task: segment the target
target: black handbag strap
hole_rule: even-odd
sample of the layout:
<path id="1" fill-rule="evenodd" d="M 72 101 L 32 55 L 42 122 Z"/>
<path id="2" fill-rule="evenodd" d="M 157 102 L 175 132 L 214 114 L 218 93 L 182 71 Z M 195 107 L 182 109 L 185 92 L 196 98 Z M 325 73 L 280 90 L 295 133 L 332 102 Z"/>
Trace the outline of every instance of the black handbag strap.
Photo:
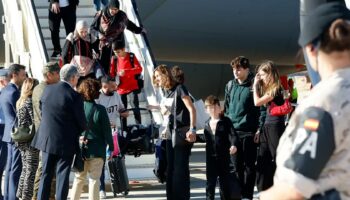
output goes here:
<path id="1" fill-rule="evenodd" d="M 94 104 L 93 103 L 92 108 L 89 114 L 89 118 L 87 119 L 89 119 L 87 128 L 84 132 L 83 139 L 85 142 L 87 135 L 87 131 L 89 131 L 92 127 L 93 120 L 94 114 L 96 110 L 96 108 Z M 86 145 L 83 141 L 82 148 L 83 149 L 84 149 Z"/>
<path id="2" fill-rule="evenodd" d="M 176 117 L 177 103 L 177 90 L 178 86 L 177 85 L 175 89 L 174 100 L 174 111 L 173 116 L 174 122 L 173 129 L 176 130 L 177 128 L 177 121 Z"/>

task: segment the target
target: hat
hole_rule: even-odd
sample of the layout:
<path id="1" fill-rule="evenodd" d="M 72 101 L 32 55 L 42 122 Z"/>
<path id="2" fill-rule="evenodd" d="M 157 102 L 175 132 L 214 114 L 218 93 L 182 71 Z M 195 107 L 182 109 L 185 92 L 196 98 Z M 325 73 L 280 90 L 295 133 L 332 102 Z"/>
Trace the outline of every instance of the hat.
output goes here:
<path id="1" fill-rule="evenodd" d="M 109 7 L 116 8 L 118 8 L 118 10 L 120 5 L 118 0 L 110 0 L 109 5 Z"/>
<path id="2" fill-rule="evenodd" d="M 9 70 L 7 69 L 0 69 L 0 77 L 7 77 L 9 74 Z"/>
<path id="3" fill-rule="evenodd" d="M 42 72 L 44 74 L 45 74 L 49 72 L 51 73 L 54 72 L 59 72 L 60 70 L 60 68 L 57 62 L 49 62 L 43 67 Z"/>
<path id="4" fill-rule="evenodd" d="M 345 4 L 341 2 L 332 2 L 330 3 L 326 3 L 319 6 L 314 10 L 307 16 L 305 16 L 305 20 L 301 30 L 298 43 L 302 47 L 303 47 L 310 43 L 319 38 L 326 29 L 330 27 L 331 23 L 337 19 L 345 19 L 350 20 L 350 12 L 347 8 Z"/>

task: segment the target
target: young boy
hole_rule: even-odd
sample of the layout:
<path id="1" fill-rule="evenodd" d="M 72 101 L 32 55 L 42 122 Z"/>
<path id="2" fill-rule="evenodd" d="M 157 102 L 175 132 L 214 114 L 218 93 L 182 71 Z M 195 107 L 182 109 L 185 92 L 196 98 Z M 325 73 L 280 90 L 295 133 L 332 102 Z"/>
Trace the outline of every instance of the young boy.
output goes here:
<path id="1" fill-rule="evenodd" d="M 220 106 L 220 102 L 218 98 L 212 95 L 211 95 L 206 98 L 205 102 L 205 106 L 208 113 L 209 113 L 210 117 L 205 126 L 204 135 L 197 135 L 198 142 L 206 142 L 206 167 L 207 183 L 206 192 L 207 200 L 214 200 L 215 196 L 215 189 L 218 176 L 220 183 L 221 195 L 226 196 L 228 189 L 221 187 L 228 185 L 228 179 L 231 177 L 229 176 L 232 166 L 230 156 L 236 154 L 237 150 L 238 142 L 238 138 L 232 127 L 232 123 L 229 118 L 222 115 L 222 110 Z M 226 199 L 225 197 L 221 197 L 222 199 Z"/>
<path id="2" fill-rule="evenodd" d="M 120 96 L 125 108 L 127 108 L 128 97 L 131 98 L 130 102 L 132 107 L 139 108 L 138 94 L 142 88 L 139 88 L 138 79 L 142 72 L 142 67 L 133 53 L 125 52 L 125 45 L 124 41 L 119 41 L 117 40 L 112 43 L 112 48 L 115 56 L 112 57 L 109 75 L 113 78 L 119 78 L 119 83 L 117 87 L 117 91 Z M 139 110 L 136 110 L 134 113 L 136 123 L 141 125 L 141 115 Z M 127 123 L 126 118 L 124 118 L 122 124 L 123 127 L 126 127 Z"/>
<path id="3" fill-rule="evenodd" d="M 99 97 L 96 101 L 97 104 L 101 104 L 102 105 L 106 108 L 112 129 L 116 129 L 117 127 L 117 121 L 119 120 L 120 116 L 122 117 L 126 117 L 128 116 L 128 112 L 122 112 L 125 110 L 121 100 L 120 95 L 116 92 L 115 91 L 115 81 L 111 78 L 107 76 L 103 76 L 105 77 L 102 77 L 101 82 L 102 88 L 101 88 Z M 104 177 L 105 177 L 104 170 L 104 165 L 102 171 L 102 172 L 100 180 L 100 198 L 106 198 L 105 186 Z"/>

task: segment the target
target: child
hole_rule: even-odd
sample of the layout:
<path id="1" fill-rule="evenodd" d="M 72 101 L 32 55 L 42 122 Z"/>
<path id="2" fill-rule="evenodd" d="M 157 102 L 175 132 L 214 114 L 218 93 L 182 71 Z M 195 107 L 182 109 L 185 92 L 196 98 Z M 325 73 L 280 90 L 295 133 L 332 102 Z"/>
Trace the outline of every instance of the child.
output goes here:
<path id="1" fill-rule="evenodd" d="M 236 154 L 237 150 L 238 143 L 238 139 L 235 132 L 234 132 L 231 120 L 220 113 L 222 113 L 219 100 L 216 96 L 211 95 L 206 98 L 205 102 L 205 106 L 208 113 L 209 113 L 210 117 L 205 126 L 204 135 L 197 134 L 197 138 L 198 142 L 206 142 L 206 169 L 207 180 L 206 195 L 208 200 L 214 200 L 215 194 L 215 189 L 218 176 L 219 178 L 221 188 L 223 185 L 228 185 L 227 180 L 230 176 L 229 177 L 231 162 L 230 155 Z M 223 191 L 226 189 L 222 188 L 221 189 L 222 193 L 225 197 L 228 191 Z M 227 199 L 225 198 L 221 196 L 222 199 Z"/>
<path id="2" fill-rule="evenodd" d="M 107 76 L 103 76 L 101 80 L 101 84 L 102 88 L 101 88 L 99 97 L 100 98 L 96 99 L 96 103 L 99 104 L 103 105 L 106 109 L 110 122 L 112 130 L 118 129 L 117 128 L 117 122 L 120 118 L 120 116 L 122 117 L 126 117 L 128 116 L 128 112 L 122 112 L 125 110 L 120 98 L 119 94 L 115 91 L 115 85 L 114 80 Z M 102 173 L 100 179 L 100 198 L 106 198 L 105 185 L 105 180 L 104 167 L 103 165 Z"/>
<path id="3" fill-rule="evenodd" d="M 141 89 L 138 83 L 138 81 L 142 72 L 142 67 L 135 56 L 131 53 L 125 51 L 125 45 L 124 41 L 115 40 L 112 44 L 112 48 L 115 55 L 112 57 L 110 69 L 110 75 L 112 78 L 119 77 L 119 82 L 118 86 L 117 91 L 120 96 L 125 108 L 127 108 L 128 97 L 133 99 L 130 100 L 131 106 L 135 108 L 139 108 L 139 104 L 138 95 Z M 141 124 L 141 115 L 139 109 L 134 111 L 135 120 L 137 124 Z M 126 118 L 123 118 L 122 126 L 126 127 L 127 123 Z"/>

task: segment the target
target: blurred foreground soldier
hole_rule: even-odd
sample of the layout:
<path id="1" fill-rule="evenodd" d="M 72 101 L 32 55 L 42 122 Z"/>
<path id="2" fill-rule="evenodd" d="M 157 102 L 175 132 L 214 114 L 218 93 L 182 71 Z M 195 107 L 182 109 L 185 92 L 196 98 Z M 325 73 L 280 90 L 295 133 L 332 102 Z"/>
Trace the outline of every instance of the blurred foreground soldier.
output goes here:
<path id="1" fill-rule="evenodd" d="M 40 137 L 35 141 L 33 140 L 32 146 L 42 151 L 42 175 L 40 181 L 38 195 L 38 200 L 49 200 L 50 192 L 51 183 L 54 173 L 56 173 L 56 199 L 59 200 L 67 199 L 69 187 L 69 176 L 72 162 L 78 143 L 78 138 L 81 132 L 85 130 L 86 126 L 86 121 L 83 106 L 83 98 L 72 88 L 76 87 L 79 77 L 77 68 L 73 65 L 67 64 L 61 68 L 60 74 L 61 82 L 46 86 L 41 98 L 40 103 L 41 111 L 42 111 L 40 127 L 37 133 Z"/>
<path id="2" fill-rule="evenodd" d="M 305 51 L 312 68 L 320 75 L 321 81 L 312 90 L 309 97 L 300 104 L 293 115 L 287 128 L 280 141 L 277 153 L 277 168 L 274 180 L 274 186 L 265 192 L 261 193 L 260 199 L 264 200 L 305 199 L 350 199 L 350 126 L 349 122 L 350 108 L 350 24 L 346 21 L 350 20 L 350 11 L 341 3 L 325 3 L 316 8 L 306 19 L 299 38 L 299 43 Z"/>

